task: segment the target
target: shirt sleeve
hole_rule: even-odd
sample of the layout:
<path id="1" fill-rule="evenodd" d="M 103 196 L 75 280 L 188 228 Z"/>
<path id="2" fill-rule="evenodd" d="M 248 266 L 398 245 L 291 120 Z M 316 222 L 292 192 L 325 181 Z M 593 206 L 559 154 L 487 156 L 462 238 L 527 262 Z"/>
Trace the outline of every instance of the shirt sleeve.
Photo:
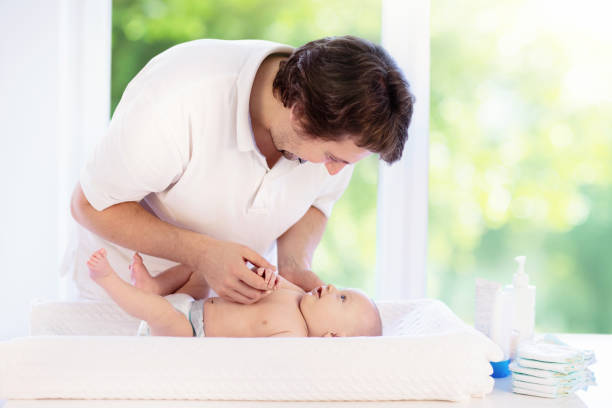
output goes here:
<path id="1" fill-rule="evenodd" d="M 320 195 L 315 200 L 312 205 L 322 211 L 328 219 L 331 215 L 332 209 L 335 203 L 341 196 L 347 187 L 349 183 L 354 169 L 354 165 L 346 165 L 340 172 L 333 176 L 329 176 L 321 191 Z"/>
<path id="2" fill-rule="evenodd" d="M 189 134 L 183 130 L 184 126 L 177 103 L 171 95 L 167 95 L 155 88 L 135 87 L 131 83 L 115 112 L 107 133 L 96 147 L 80 174 L 80 184 L 87 199 L 96 210 L 100 211 L 120 202 L 139 201 L 150 193 L 162 192 L 179 180 L 189 162 Z"/>

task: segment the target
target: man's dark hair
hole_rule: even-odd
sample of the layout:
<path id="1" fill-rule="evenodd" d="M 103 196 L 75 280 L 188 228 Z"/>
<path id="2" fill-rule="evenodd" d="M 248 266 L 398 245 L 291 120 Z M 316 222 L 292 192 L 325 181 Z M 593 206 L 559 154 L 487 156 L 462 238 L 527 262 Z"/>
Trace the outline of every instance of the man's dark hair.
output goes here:
<path id="1" fill-rule="evenodd" d="M 382 47 L 364 39 L 351 36 L 325 38 L 310 42 L 294 50 L 288 59 L 282 62 L 273 83 L 273 91 L 287 109 L 293 107 L 302 131 L 311 136 L 326 140 L 336 140 L 349 134 L 357 146 L 378 154 L 389 164 L 401 158 L 413 111 L 414 97 L 410 92 L 408 83 L 394 61 Z"/>

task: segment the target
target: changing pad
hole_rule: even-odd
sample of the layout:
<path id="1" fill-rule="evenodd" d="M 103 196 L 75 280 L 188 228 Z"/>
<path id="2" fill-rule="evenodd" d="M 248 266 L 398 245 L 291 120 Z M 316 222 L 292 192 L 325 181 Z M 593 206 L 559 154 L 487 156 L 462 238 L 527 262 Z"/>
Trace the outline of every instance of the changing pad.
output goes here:
<path id="1" fill-rule="evenodd" d="M 441 302 L 435 300 L 379 301 L 384 337 L 326 338 L 185 338 L 118 336 L 101 336 L 100 327 L 115 328 L 105 334 L 126 334 L 130 320 L 122 320 L 113 304 L 56 302 L 34 304 L 32 314 L 32 336 L 0 342 L 0 397 L 12 399 L 48 398 L 113 399 L 281 400 L 300 401 L 416 400 L 431 399 L 459 401 L 489 393 L 493 387 L 490 362 L 502 359 L 501 350 L 485 336 L 465 324 Z M 74 335 L 94 330 L 95 336 Z M 53 334 L 68 334 L 68 336 L 49 336 Z M 79 319 L 88 322 L 80 326 Z"/>
<path id="2" fill-rule="evenodd" d="M 49 335 L 128 336 L 135 335 L 140 321 L 127 314 L 113 302 L 97 301 L 54 301 L 34 300 L 31 305 L 30 318 L 30 336 Z M 432 299 L 420 299 L 416 300 L 380 301 L 375 302 L 381 315 L 384 336 L 396 336 L 434 334 L 471 329 L 441 301 Z"/>

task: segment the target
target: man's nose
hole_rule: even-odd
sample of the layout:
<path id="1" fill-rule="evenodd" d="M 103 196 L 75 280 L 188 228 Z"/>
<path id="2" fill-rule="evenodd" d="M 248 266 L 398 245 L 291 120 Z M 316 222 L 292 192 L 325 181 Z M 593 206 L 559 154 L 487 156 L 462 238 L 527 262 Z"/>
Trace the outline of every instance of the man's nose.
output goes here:
<path id="1" fill-rule="evenodd" d="M 343 169 L 342 168 L 347 164 L 340 162 L 326 162 L 325 165 L 330 175 L 334 175 Z"/>

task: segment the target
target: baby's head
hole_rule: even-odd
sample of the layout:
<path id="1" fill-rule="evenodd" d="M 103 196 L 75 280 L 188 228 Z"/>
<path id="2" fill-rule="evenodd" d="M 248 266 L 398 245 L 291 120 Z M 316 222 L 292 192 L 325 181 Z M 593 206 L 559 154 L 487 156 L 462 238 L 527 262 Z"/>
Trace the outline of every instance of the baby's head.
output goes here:
<path id="1" fill-rule="evenodd" d="M 362 292 L 355 289 L 338 289 L 330 284 L 312 290 L 304 295 L 300 301 L 299 307 L 308 327 L 309 337 L 348 336 L 382 336 L 382 325 L 380 315 L 375 303 Z"/>

